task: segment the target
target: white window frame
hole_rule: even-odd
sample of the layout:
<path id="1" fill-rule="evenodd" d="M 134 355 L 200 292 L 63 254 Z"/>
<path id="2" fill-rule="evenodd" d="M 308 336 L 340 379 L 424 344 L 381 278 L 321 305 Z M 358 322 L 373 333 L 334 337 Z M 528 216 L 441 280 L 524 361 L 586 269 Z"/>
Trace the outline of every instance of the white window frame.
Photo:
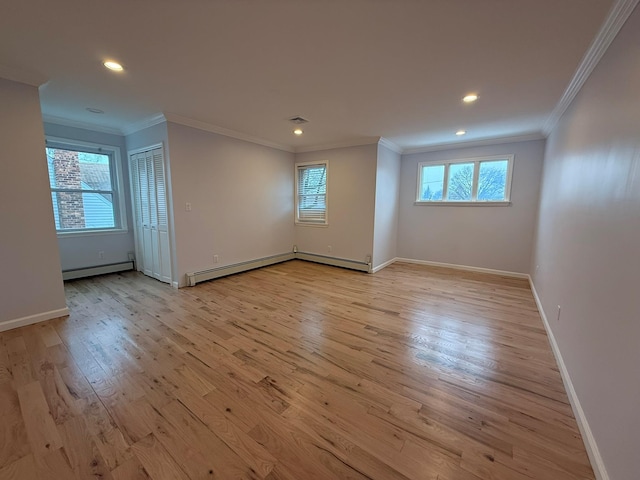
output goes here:
<path id="1" fill-rule="evenodd" d="M 329 160 L 321 160 L 323 161 L 300 162 L 295 164 L 295 193 L 294 195 L 295 199 L 294 220 L 296 225 L 304 226 L 325 227 L 329 225 Z M 324 222 L 320 222 L 304 221 L 299 218 L 299 193 L 298 189 L 299 185 L 299 175 L 300 167 L 306 168 L 304 167 L 317 166 L 324 166 L 326 170 L 326 183 L 325 206 L 325 217 Z"/>
<path id="2" fill-rule="evenodd" d="M 61 237 L 88 236 L 128 233 L 126 209 L 120 152 L 120 147 L 116 146 L 76 140 L 58 137 L 46 136 L 46 148 L 55 148 L 71 150 L 82 151 L 89 153 L 100 153 L 110 155 L 110 168 L 112 183 L 112 192 L 114 204 L 114 219 L 115 227 L 101 229 L 93 228 L 56 230 L 57 235 Z"/>
<path id="3" fill-rule="evenodd" d="M 415 205 L 461 206 L 511 206 L 511 188 L 514 160 L 514 154 L 508 154 L 506 155 L 497 155 L 478 157 L 462 158 L 444 161 L 436 161 L 422 162 L 418 163 L 418 167 L 416 189 Z M 500 201 L 490 200 L 477 200 L 478 181 L 480 164 L 484 162 L 496 161 L 497 160 L 508 160 L 505 190 L 505 199 Z M 474 163 L 474 171 L 472 185 L 472 199 L 468 201 L 447 200 L 447 196 L 448 192 L 449 170 L 450 165 L 462 163 Z M 444 173 L 443 196 L 442 200 L 421 200 L 421 191 L 423 166 L 444 166 Z"/>

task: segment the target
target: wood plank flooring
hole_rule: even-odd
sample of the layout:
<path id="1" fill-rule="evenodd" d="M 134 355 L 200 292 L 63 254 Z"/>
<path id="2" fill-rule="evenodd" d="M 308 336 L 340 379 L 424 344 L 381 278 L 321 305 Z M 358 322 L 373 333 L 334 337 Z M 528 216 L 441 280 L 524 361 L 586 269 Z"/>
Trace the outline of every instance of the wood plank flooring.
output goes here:
<path id="1" fill-rule="evenodd" d="M 595 479 L 527 281 L 483 274 L 397 263 L 373 275 L 299 261 L 293 261 L 178 290 L 133 272 L 67 282 L 66 288 L 70 317 L 0 333 L 0 479 L 107 479 L 120 480 L 209 479 L 304 480 L 350 479 L 459 480 L 579 480 Z"/>

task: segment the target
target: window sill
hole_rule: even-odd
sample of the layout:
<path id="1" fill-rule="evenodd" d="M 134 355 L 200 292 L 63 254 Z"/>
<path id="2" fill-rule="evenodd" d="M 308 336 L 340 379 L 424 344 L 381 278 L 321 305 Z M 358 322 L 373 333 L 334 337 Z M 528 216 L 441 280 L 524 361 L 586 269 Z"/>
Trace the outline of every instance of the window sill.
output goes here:
<path id="1" fill-rule="evenodd" d="M 317 227 L 325 228 L 329 226 L 329 224 L 327 223 L 325 224 L 313 223 L 295 222 L 295 226 Z"/>
<path id="2" fill-rule="evenodd" d="M 466 206 L 481 207 L 485 206 L 494 207 L 504 207 L 511 206 L 511 201 L 477 201 L 473 202 L 465 201 L 467 202 L 445 201 L 417 201 L 413 204 L 419 206 Z"/>
<path id="3" fill-rule="evenodd" d="M 84 237 L 91 236 L 115 235 L 118 234 L 127 234 L 129 229 L 123 229 L 94 230 L 78 231 L 68 231 L 70 232 L 56 231 L 58 238 Z"/>

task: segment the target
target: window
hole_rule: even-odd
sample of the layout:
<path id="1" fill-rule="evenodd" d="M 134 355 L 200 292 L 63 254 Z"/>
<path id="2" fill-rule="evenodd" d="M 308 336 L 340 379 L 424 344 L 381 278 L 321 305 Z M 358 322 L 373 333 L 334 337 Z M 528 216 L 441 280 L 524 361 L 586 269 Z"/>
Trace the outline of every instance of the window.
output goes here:
<path id="1" fill-rule="evenodd" d="M 497 204 L 508 205 L 510 200 L 510 189 L 514 155 L 509 155 L 477 158 L 462 159 L 439 163 L 424 162 L 418 164 L 418 178 L 416 204 L 466 204 L 470 203 Z"/>
<path id="2" fill-rule="evenodd" d="M 295 222 L 298 224 L 323 225 L 328 225 L 327 196 L 327 188 L 328 162 L 324 162 L 304 163 L 296 164 L 296 209 Z"/>
<path id="3" fill-rule="evenodd" d="M 117 231 L 126 229 L 120 185 L 118 148 L 60 140 L 47 139 L 46 153 L 56 230 L 60 233 L 73 233 L 101 231 Z"/>

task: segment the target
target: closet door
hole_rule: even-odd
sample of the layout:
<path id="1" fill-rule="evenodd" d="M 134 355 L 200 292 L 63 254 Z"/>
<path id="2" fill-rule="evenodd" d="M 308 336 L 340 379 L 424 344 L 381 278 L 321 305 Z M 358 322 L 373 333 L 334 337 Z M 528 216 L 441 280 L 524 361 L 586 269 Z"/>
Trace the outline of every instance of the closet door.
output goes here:
<path id="1" fill-rule="evenodd" d="M 171 283 L 171 269 L 166 188 L 162 147 L 132 155 L 130 159 L 132 186 L 132 192 L 134 199 L 134 211 L 136 230 L 136 239 L 139 261 L 138 269 L 147 275 L 167 283 Z"/>
<path id="2" fill-rule="evenodd" d="M 158 277 L 161 281 L 171 283 L 171 270 L 169 238 L 168 223 L 168 211 L 167 206 L 166 183 L 164 169 L 163 153 L 161 148 L 156 148 L 152 153 L 154 169 L 154 180 L 156 200 L 157 251 L 157 269 Z"/>
<path id="3" fill-rule="evenodd" d="M 137 270 L 149 275 L 144 270 L 144 265 L 152 260 L 149 258 L 145 260 L 144 255 L 145 250 L 144 245 L 145 240 L 144 227 L 145 216 L 148 217 L 148 201 L 147 186 L 146 171 L 144 161 L 144 154 L 135 153 L 129 157 L 129 168 L 131 172 L 131 190 L 133 214 L 133 223 L 135 232 L 136 252 L 137 261 L 136 266 Z"/>
<path id="4" fill-rule="evenodd" d="M 147 167 L 151 166 L 146 160 L 146 152 L 141 154 L 138 163 L 138 167 L 140 182 L 140 195 L 141 215 L 142 237 L 142 270 L 144 274 L 153 277 L 153 246 L 152 223 L 152 212 L 151 208 L 152 202 L 151 190 L 153 171 Z"/>
<path id="5" fill-rule="evenodd" d="M 150 242 L 149 246 L 151 258 L 150 267 L 152 278 L 160 279 L 159 259 L 160 257 L 159 246 L 158 225 L 157 216 L 156 175 L 152 151 L 145 152 L 145 161 L 148 183 L 149 200 L 150 236 Z M 148 247 L 145 244 L 145 249 Z"/>

